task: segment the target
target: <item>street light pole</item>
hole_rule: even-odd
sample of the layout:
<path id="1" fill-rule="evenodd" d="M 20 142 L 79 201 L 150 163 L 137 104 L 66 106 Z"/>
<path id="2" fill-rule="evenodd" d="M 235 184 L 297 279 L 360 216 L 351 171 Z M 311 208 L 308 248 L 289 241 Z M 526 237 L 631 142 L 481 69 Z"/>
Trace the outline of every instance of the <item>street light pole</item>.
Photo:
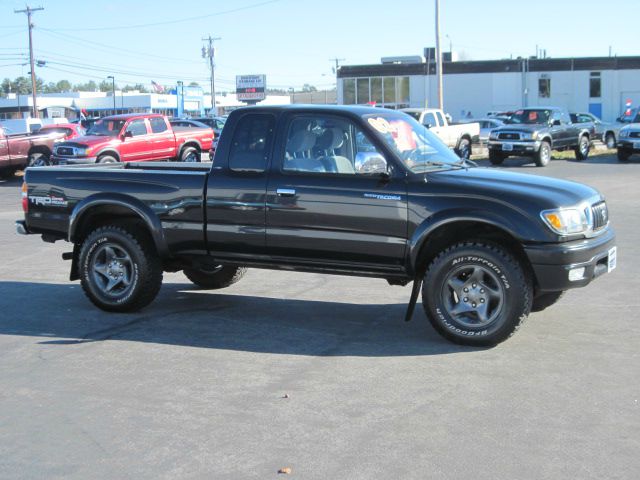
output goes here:
<path id="1" fill-rule="evenodd" d="M 112 80 L 112 92 L 113 100 L 114 116 L 116 113 L 116 106 L 115 87 L 115 80 L 114 76 L 108 76 L 106 77 Z"/>
<path id="2" fill-rule="evenodd" d="M 438 108 L 442 110 L 443 108 L 443 83 L 442 60 L 442 54 L 440 46 L 440 15 L 439 0 L 435 0 L 435 22 L 436 44 L 436 64 L 438 99 Z"/>
<path id="3" fill-rule="evenodd" d="M 32 13 L 36 11 L 44 10 L 44 7 L 31 8 L 28 6 L 23 10 L 14 10 L 14 13 L 26 13 L 28 21 L 29 43 L 30 60 L 31 74 L 32 92 L 33 108 L 33 118 L 39 118 L 37 107 L 37 97 L 36 84 L 35 71 L 33 49 L 32 31 L 33 27 L 32 18 Z"/>
<path id="4" fill-rule="evenodd" d="M 183 81 L 177 81 L 177 84 L 179 88 L 179 90 L 177 89 L 176 91 L 178 103 L 177 106 L 178 117 L 181 117 L 184 113 L 184 92 Z"/>

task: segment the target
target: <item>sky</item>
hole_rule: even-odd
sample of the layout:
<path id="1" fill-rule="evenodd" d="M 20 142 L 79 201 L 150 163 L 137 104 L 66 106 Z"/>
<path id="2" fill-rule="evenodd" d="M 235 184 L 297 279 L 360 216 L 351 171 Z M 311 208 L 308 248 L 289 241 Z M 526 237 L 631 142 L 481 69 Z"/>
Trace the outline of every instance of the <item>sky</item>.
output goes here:
<path id="1" fill-rule="evenodd" d="M 47 62 L 44 67 L 36 67 L 37 75 L 48 82 L 66 79 L 74 83 L 105 80 L 108 75 L 113 75 L 118 85 L 141 83 L 148 87 L 152 80 L 163 85 L 175 85 L 176 81 L 198 82 L 208 90 L 209 69 L 201 55 L 204 36 L 221 37 L 216 43 L 216 91 L 234 91 L 236 74 L 267 74 L 267 88 L 297 88 L 308 82 L 320 89 L 335 86 L 334 58 L 341 58 L 340 65 L 378 64 L 383 56 L 420 55 L 425 47 L 435 45 L 435 0 L 402 0 L 394 2 L 371 0 L 323 0 L 311 2 L 299 0 L 216 0 L 150 1 L 42 0 L 29 6 L 45 8 L 33 15 L 35 59 Z M 552 57 L 608 56 L 610 46 L 614 55 L 640 55 L 637 31 L 625 21 L 635 22 L 640 16 L 640 0 L 440 0 L 442 49 L 462 52 L 467 59 L 482 60 L 535 55 L 536 45 Z M 28 75 L 28 39 L 26 15 L 13 12 L 25 8 L 25 1 L 0 0 L 0 79 Z"/>

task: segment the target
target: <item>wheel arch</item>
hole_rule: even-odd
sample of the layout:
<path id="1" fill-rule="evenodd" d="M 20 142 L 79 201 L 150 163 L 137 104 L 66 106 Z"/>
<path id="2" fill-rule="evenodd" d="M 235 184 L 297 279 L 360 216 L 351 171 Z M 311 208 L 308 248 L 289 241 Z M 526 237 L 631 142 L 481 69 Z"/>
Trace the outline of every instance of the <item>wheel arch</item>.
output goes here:
<path id="1" fill-rule="evenodd" d="M 96 158 L 98 159 L 103 156 L 107 155 L 112 156 L 117 159 L 118 162 L 122 161 L 121 160 L 120 155 L 118 151 L 113 149 L 105 149 L 96 153 Z"/>

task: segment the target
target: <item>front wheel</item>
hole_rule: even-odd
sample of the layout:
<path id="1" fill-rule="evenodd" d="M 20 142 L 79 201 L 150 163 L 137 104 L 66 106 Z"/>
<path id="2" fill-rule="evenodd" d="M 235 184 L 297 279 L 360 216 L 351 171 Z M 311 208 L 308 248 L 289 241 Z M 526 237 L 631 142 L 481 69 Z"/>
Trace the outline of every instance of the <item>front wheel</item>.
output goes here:
<path id="1" fill-rule="evenodd" d="M 580 137 L 579 143 L 575 150 L 575 158 L 580 161 L 587 159 L 589 154 L 590 148 L 590 143 L 589 139 L 586 135 L 582 135 L 584 136 Z"/>
<path id="2" fill-rule="evenodd" d="M 502 153 L 491 150 L 489 152 L 489 160 L 492 165 L 498 165 L 502 164 L 505 159 L 505 157 Z"/>
<path id="3" fill-rule="evenodd" d="M 619 148 L 618 147 L 617 154 L 618 161 L 625 162 L 629 161 L 631 154 L 630 152 Z"/>
<path id="4" fill-rule="evenodd" d="M 532 289 L 530 282 L 526 278 L 522 267 L 512 254 L 500 246 L 479 241 L 458 243 L 441 252 L 427 267 L 422 290 L 423 308 L 432 325 L 442 336 L 455 343 L 474 346 L 492 346 L 504 341 L 513 334 L 527 317 L 531 309 Z"/>
<path id="5" fill-rule="evenodd" d="M 237 282 L 243 277 L 246 272 L 246 268 L 233 266 L 219 265 L 210 269 L 194 269 L 190 268 L 184 269 L 185 276 L 194 284 L 203 289 L 218 289 L 225 288 Z"/>
<path id="6" fill-rule="evenodd" d="M 547 166 L 551 159 L 551 145 L 546 141 L 542 141 L 539 149 L 535 156 L 535 162 L 536 166 L 541 167 Z"/>
<path id="7" fill-rule="evenodd" d="M 100 157 L 99 157 L 97 161 L 97 163 L 106 164 L 111 164 L 118 163 L 118 159 L 113 156 L 109 155 L 104 155 Z"/>
<path id="8" fill-rule="evenodd" d="M 137 236 L 130 231 L 116 226 L 105 226 L 97 229 L 88 235 L 81 246 L 79 258 L 79 274 L 83 290 L 92 303 L 104 310 L 115 312 L 127 312 L 139 310 L 150 303 L 156 296 L 162 284 L 162 262 L 156 254 L 150 241 L 143 237 Z"/>

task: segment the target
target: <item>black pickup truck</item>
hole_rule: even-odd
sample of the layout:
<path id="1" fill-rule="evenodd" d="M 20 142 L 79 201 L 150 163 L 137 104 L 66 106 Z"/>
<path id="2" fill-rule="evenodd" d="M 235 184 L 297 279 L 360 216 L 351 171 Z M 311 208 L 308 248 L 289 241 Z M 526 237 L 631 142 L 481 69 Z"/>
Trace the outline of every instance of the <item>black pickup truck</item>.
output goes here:
<path id="1" fill-rule="evenodd" d="M 410 319 L 421 289 L 425 313 L 436 330 L 451 341 L 473 345 L 492 345 L 507 339 L 530 313 L 551 305 L 569 288 L 584 286 L 616 265 L 615 239 L 604 198 L 595 190 L 579 183 L 475 167 L 457 157 L 434 135 L 406 114 L 370 107 L 284 106 L 243 108 L 233 112 L 226 123 L 212 166 L 178 163 L 143 163 L 103 166 L 40 167 L 27 169 L 23 192 L 25 219 L 17 222 L 18 233 L 41 234 L 44 241 L 68 240 L 74 248 L 62 257 L 71 261 L 71 280 L 80 279 L 85 293 L 94 304 L 107 311 L 133 311 L 151 303 L 161 287 L 163 271 L 182 271 L 195 285 L 207 289 L 223 288 L 241 279 L 246 267 L 293 270 L 385 278 L 391 285 L 414 283 L 405 319 Z"/>
<path id="2" fill-rule="evenodd" d="M 551 150 L 567 150 L 574 149 L 576 160 L 584 160 L 588 157 L 593 136 L 593 127 L 589 124 L 572 123 L 569 112 L 565 109 L 554 107 L 535 107 L 518 110 L 506 120 L 506 124 L 491 131 L 488 144 L 489 158 L 492 164 L 499 165 L 509 156 L 526 156 L 533 157 L 536 165 L 540 167 L 546 166 L 551 159 Z"/>

